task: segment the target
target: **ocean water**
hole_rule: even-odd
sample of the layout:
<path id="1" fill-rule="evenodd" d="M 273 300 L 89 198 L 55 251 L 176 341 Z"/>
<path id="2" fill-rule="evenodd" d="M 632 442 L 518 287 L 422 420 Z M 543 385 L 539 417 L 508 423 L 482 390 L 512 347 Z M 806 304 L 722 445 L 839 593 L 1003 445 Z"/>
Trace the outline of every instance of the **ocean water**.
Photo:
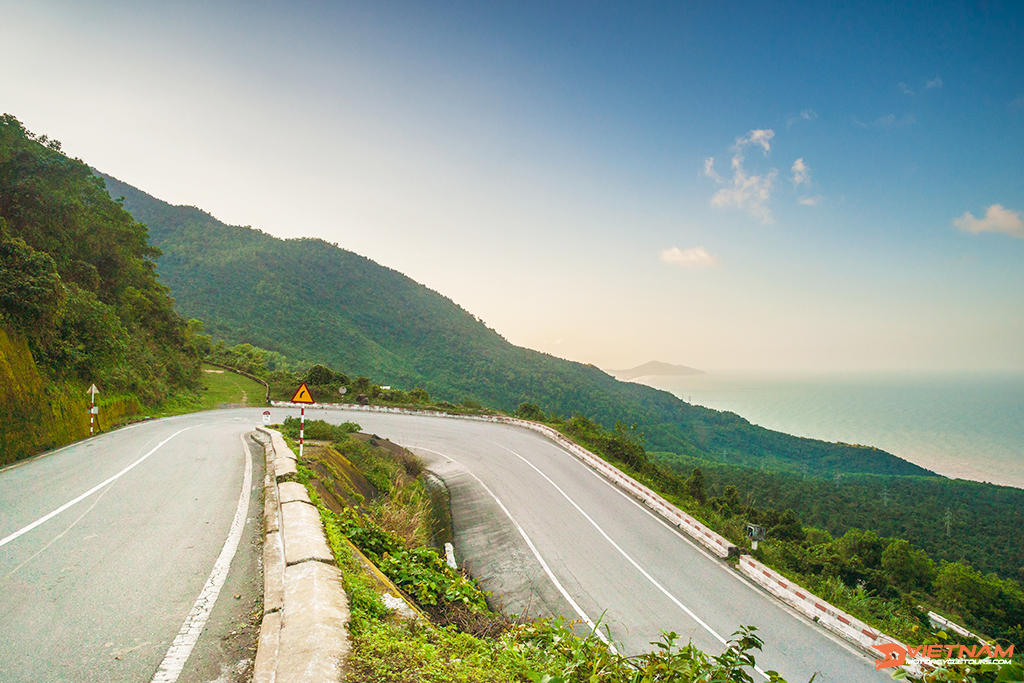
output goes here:
<path id="1" fill-rule="evenodd" d="M 875 446 L 946 476 L 983 481 L 1024 488 L 1024 373 L 998 374 L 839 374 L 821 375 L 710 373 L 683 377 L 649 376 L 632 380 L 671 392 L 694 404 L 734 412 L 756 424 L 787 433 L 831 441 Z"/>

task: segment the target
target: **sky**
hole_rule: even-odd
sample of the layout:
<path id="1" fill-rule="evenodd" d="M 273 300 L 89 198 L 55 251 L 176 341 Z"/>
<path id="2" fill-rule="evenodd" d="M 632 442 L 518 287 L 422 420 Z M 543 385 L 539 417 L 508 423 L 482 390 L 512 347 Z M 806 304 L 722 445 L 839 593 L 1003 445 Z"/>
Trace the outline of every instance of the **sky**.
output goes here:
<path id="1" fill-rule="evenodd" d="M 1024 371 L 1024 4 L 1017 2 L 563 2 L 185 2 L 0 0 L 0 107 L 35 133 L 62 141 L 64 152 L 170 203 L 198 206 L 228 224 L 249 225 L 284 238 L 316 236 L 395 269 L 454 300 L 515 344 L 605 368 L 628 368 L 654 359 L 719 372 Z"/>

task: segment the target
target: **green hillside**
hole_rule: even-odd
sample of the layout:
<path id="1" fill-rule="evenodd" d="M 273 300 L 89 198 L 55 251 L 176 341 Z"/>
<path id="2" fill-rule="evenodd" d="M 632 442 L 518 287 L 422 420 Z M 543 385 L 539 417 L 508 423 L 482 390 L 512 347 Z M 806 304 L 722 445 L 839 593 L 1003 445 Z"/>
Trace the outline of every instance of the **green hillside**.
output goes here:
<path id="1" fill-rule="evenodd" d="M 339 247 L 314 239 L 282 240 L 248 227 L 227 226 L 197 208 L 169 205 L 108 176 L 106 184 L 113 197 L 124 197 L 124 207 L 149 227 L 150 241 L 164 253 L 157 265 L 163 282 L 170 287 L 181 315 L 203 320 L 208 332 L 231 343 L 249 343 L 299 359 L 322 362 L 353 375 L 364 375 L 406 389 L 421 385 L 433 396 L 457 402 L 470 399 L 509 411 L 524 401 L 563 415 L 582 413 L 609 427 L 617 421 L 639 424 L 649 448 L 737 464 L 775 467 L 828 476 L 840 471 L 898 475 L 930 475 L 926 470 L 880 450 L 799 438 L 756 427 L 737 415 L 689 405 L 666 392 L 619 381 L 595 367 L 514 346 L 450 300 L 395 271 Z"/>
<path id="2" fill-rule="evenodd" d="M 149 244 L 146 228 L 108 196 L 103 184 L 84 163 L 62 154 L 59 143 L 30 134 L 12 115 L 0 116 L 0 376 L 0 463 L 8 461 L 88 435 L 85 390 L 92 382 L 100 386 L 103 421 L 139 411 L 140 404 L 155 404 L 174 391 L 197 387 L 200 355 L 191 342 L 196 338 L 186 322 L 176 315 L 166 288 L 157 280 L 155 261 L 161 252 Z"/>

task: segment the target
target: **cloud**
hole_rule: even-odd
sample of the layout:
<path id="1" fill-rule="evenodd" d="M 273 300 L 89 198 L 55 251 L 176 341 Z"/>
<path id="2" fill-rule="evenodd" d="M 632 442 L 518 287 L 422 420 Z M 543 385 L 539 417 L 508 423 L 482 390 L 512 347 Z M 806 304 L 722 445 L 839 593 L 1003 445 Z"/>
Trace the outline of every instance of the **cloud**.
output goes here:
<path id="1" fill-rule="evenodd" d="M 795 188 L 802 184 L 811 185 L 809 168 L 805 164 L 802 158 L 798 158 L 794 163 L 791 169 L 793 176 L 791 179 Z"/>
<path id="2" fill-rule="evenodd" d="M 774 136 L 774 131 L 769 129 L 756 129 L 749 132 L 746 137 L 737 138 L 735 146 L 733 148 L 737 154 L 741 153 L 742 149 L 750 144 L 761 146 L 765 155 L 770 151 L 770 142 Z"/>
<path id="3" fill-rule="evenodd" d="M 982 232 L 995 232 L 1004 233 L 1019 238 L 1024 238 L 1024 221 L 1021 213 L 1006 209 L 1001 204 L 993 204 L 987 208 L 985 217 L 981 219 L 975 218 L 970 212 L 966 212 L 960 217 L 953 220 L 953 224 L 962 231 L 976 234 Z"/>
<path id="4" fill-rule="evenodd" d="M 685 250 L 681 250 L 676 246 L 660 251 L 659 257 L 661 261 L 675 266 L 691 268 L 701 268 L 718 266 L 720 263 L 718 256 L 709 254 L 703 246 L 694 247 Z"/>
<path id="5" fill-rule="evenodd" d="M 853 122 L 858 126 L 863 128 L 874 127 L 895 127 L 907 125 L 911 125 L 916 123 L 916 117 L 912 114 L 899 118 L 894 114 L 886 114 L 869 123 L 865 123 L 854 117 Z"/>
<path id="6" fill-rule="evenodd" d="M 814 121 L 819 117 L 813 109 L 807 108 L 802 110 L 798 115 L 791 115 L 787 117 L 786 122 L 788 127 L 802 120 L 809 121 Z"/>
<path id="7" fill-rule="evenodd" d="M 942 88 L 945 85 L 940 77 L 936 76 L 934 79 L 925 81 L 922 90 L 926 90 Z M 904 94 L 911 95 L 917 94 L 915 90 L 910 87 L 904 82 L 897 83 L 897 85 Z"/>
<path id="8" fill-rule="evenodd" d="M 724 181 L 718 173 L 714 169 L 714 157 L 709 157 L 705 160 L 704 175 L 712 178 L 719 183 L 723 183 Z"/>
<path id="9" fill-rule="evenodd" d="M 815 206 L 823 201 L 826 198 L 820 195 L 816 195 L 809 197 L 803 197 L 798 200 L 799 204 L 807 206 Z"/>
<path id="10" fill-rule="evenodd" d="M 720 207 L 733 206 L 745 210 L 765 223 L 772 223 L 772 218 L 766 204 L 771 195 L 778 172 L 775 168 L 763 175 L 749 175 L 742 165 L 745 159 L 743 151 L 748 146 L 760 146 L 766 156 L 770 150 L 774 131 L 767 129 L 756 129 L 737 139 L 732 149 L 734 153 L 731 162 L 733 176 L 728 186 L 718 190 L 711 198 L 711 204 Z M 710 156 L 705 162 L 705 174 L 722 183 L 721 178 L 714 169 L 714 159 Z"/>

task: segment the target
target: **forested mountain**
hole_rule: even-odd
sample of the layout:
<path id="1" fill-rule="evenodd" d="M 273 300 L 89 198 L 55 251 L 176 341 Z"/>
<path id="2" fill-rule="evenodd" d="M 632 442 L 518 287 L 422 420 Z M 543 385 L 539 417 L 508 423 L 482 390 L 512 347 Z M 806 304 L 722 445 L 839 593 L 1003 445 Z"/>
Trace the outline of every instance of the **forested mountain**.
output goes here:
<path id="1" fill-rule="evenodd" d="M 450 300 L 403 275 L 356 254 L 316 239 L 282 240 L 247 227 L 228 226 L 197 208 L 169 205 L 107 175 L 107 186 L 113 198 L 124 197 L 124 207 L 149 227 L 150 241 L 163 252 L 157 267 L 183 316 L 202 319 L 208 332 L 231 343 L 249 343 L 299 359 L 322 362 L 352 375 L 365 375 L 402 388 L 423 387 L 433 396 L 458 402 L 469 398 L 508 411 L 525 401 L 567 416 L 579 412 L 609 427 L 617 421 L 638 424 L 650 449 L 680 453 L 719 461 L 794 470 L 829 476 L 838 471 L 919 476 L 932 473 L 878 449 L 801 439 L 755 426 L 737 415 L 690 405 L 668 393 L 637 384 L 621 382 L 595 367 L 514 346 Z"/>
<path id="2" fill-rule="evenodd" d="M 149 243 L 146 228 L 108 196 L 103 184 L 83 162 L 65 157 L 58 142 L 32 135 L 11 115 L 0 116 L 0 334 L 0 462 L 83 436 L 88 434 L 83 388 L 98 383 L 105 398 L 121 393 L 148 404 L 160 400 L 171 390 L 195 386 L 199 376 L 199 353 L 191 344 L 188 324 L 176 315 L 166 288 L 158 282 L 154 263 L 161 253 Z"/>
<path id="3" fill-rule="evenodd" d="M 977 569 L 1024 582 L 1024 490 L 986 483 L 935 477 L 892 477 L 872 475 L 848 475 L 827 479 L 712 463 L 674 454 L 651 453 L 652 460 L 684 474 L 700 467 L 709 496 L 721 495 L 727 485 L 738 489 L 741 503 L 780 510 L 793 509 L 805 525 L 827 530 L 837 538 L 853 528 L 870 529 L 881 536 L 902 538 L 925 550 L 936 560 L 958 561 L 966 560 Z"/>

